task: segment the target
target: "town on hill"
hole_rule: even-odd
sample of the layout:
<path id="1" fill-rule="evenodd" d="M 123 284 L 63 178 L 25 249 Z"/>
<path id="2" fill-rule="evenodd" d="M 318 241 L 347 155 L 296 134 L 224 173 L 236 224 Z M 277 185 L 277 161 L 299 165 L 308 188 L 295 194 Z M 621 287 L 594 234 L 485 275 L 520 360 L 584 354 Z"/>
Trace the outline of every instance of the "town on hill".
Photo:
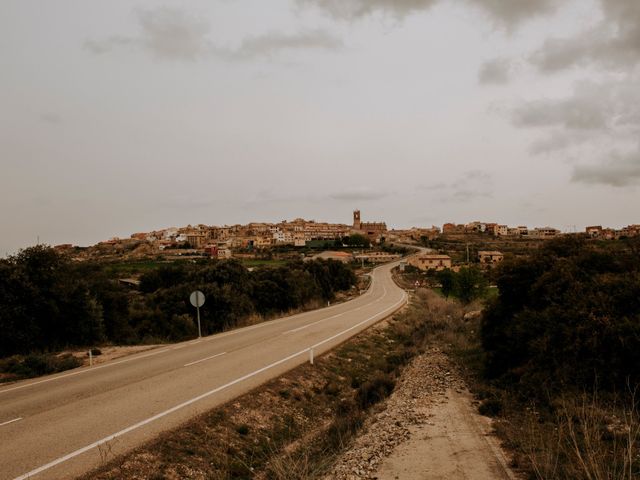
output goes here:
<path id="1" fill-rule="evenodd" d="M 437 226 L 402 229 L 389 229 L 384 221 L 362 222 L 360 210 L 353 210 L 353 224 L 321 222 L 299 218 L 289 221 L 284 220 L 278 223 L 252 222 L 244 225 L 216 226 L 201 224 L 182 227 L 172 227 L 146 232 L 133 233 L 129 238 L 112 238 L 87 248 L 78 247 L 71 244 L 55 245 L 57 251 L 65 251 L 80 259 L 90 257 L 113 257 L 140 258 L 151 257 L 173 259 L 193 256 L 226 259 L 236 256 L 244 257 L 271 250 L 293 248 L 329 249 L 345 245 L 358 246 L 381 245 L 387 243 L 407 244 L 448 239 L 458 239 L 491 240 L 504 243 L 509 241 L 544 240 L 567 234 L 550 226 L 529 228 L 523 225 L 512 227 L 500 223 L 475 221 L 464 224 L 446 223 L 441 228 Z M 589 226 L 584 230 L 587 236 L 598 239 L 616 239 L 640 236 L 640 223 L 618 229 Z M 483 256 L 480 261 L 487 261 Z"/>

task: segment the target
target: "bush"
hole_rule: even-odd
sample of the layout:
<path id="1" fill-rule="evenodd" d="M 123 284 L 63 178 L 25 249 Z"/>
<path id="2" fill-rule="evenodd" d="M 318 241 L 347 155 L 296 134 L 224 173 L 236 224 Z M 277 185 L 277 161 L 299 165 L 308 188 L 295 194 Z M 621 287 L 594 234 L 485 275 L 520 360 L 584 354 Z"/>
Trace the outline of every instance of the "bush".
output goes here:
<path id="1" fill-rule="evenodd" d="M 379 373 L 375 377 L 361 385 L 358 389 L 357 394 L 357 401 L 360 408 L 365 409 L 383 400 L 391 394 L 395 386 L 395 379 L 388 374 Z"/>
<path id="2" fill-rule="evenodd" d="M 600 245 L 573 238 L 550 241 L 530 258 L 504 263 L 498 274 L 499 296 L 486 309 L 482 322 L 482 343 L 487 355 L 486 372 L 488 376 L 517 386 L 525 395 L 544 396 L 550 391 L 566 386 L 589 390 L 597 385 L 598 389 L 624 391 L 628 384 L 635 385 L 640 381 L 640 257 L 623 245 L 615 243 Z"/>
<path id="3" fill-rule="evenodd" d="M 248 434 L 250 430 L 249 426 L 245 424 L 241 424 L 236 427 L 236 430 L 238 434 L 243 435 L 243 436 Z"/>
<path id="4" fill-rule="evenodd" d="M 502 402 L 498 399 L 494 398 L 489 398 L 482 402 L 478 408 L 479 413 L 486 416 L 491 417 L 495 417 L 499 415 L 503 410 L 503 406 Z"/>
<path id="5" fill-rule="evenodd" d="M 9 357 L 0 363 L 0 372 L 12 374 L 11 380 L 15 380 L 23 378 L 30 378 L 59 372 L 79 367 L 83 365 L 82 360 L 70 354 L 66 354 L 58 356 L 51 354 L 31 354 L 24 357 L 18 356 Z"/>

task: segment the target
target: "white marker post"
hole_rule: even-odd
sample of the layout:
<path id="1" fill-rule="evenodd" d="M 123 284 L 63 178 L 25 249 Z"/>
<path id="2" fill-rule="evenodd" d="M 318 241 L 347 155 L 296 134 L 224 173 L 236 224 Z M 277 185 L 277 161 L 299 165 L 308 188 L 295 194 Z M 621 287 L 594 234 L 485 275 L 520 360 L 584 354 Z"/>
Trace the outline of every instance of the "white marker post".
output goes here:
<path id="1" fill-rule="evenodd" d="M 200 307 L 204 304 L 205 300 L 204 294 L 201 291 L 197 290 L 192 292 L 190 296 L 190 302 L 197 310 L 198 335 L 198 339 L 202 337 L 201 331 L 200 312 Z"/>
<path id="2" fill-rule="evenodd" d="M 310 364 L 313 365 L 314 363 L 314 353 L 313 348 L 310 348 L 309 352 L 310 354 Z"/>
<path id="3" fill-rule="evenodd" d="M 90 348 L 89 352 L 89 356 L 90 366 L 92 366 L 92 351 Z"/>

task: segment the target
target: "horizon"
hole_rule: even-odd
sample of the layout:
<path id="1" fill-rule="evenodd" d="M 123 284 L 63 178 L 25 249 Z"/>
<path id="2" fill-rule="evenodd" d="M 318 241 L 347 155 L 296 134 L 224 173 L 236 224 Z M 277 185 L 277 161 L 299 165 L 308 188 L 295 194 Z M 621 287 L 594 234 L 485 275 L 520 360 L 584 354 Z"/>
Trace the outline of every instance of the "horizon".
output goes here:
<path id="1" fill-rule="evenodd" d="M 162 225 L 233 224 L 301 217 L 339 223 L 357 203 L 368 221 L 383 221 L 396 229 L 489 220 L 511 225 L 552 226 L 563 231 L 598 225 L 616 228 L 639 223 L 640 185 L 640 59 L 640 3 L 633 0 L 518 0 L 497 8 L 492 0 L 277 0 L 267 5 L 256 0 L 195 2 L 115 1 L 103 4 L 9 0 L 0 5 L 0 53 L 6 72 L 0 79 L 2 171 L 0 182 L 1 253 L 8 255 L 34 243 L 91 245 L 110 237 L 157 229 Z"/>
<path id="2" fill-rule="evenodd" d="M 21 250 L 34 246 L 42 245 L 51 246 L 70 244 L 75 247 L 86 248 L 114 239 L 123 240 L 132 238 L 133 235 L 140 233 L 148 233 L 165 231 L 174 228 L 179 228 L 196 227 L 201 225 L 209 227 L 227 227 L 239 225 L 244 226 L 253 223 L 279 224 L 285 222 L 291 222 L 297 219 L 302 219 L 309 222 L 336 224 L 349 226 L 353 222 L 344 222 L 298 216 L 287 219 L 282 219 L 278 221 L 266 220 L 253 220 L 242 223 L 216 224 L 210 224 L 199 222 L 180 225 L 174 225 L 146 230 L 140 229 L 118 235 L 113 235 L 109 237 L 98 240 L 94 243 L 81 245 L 72 241 L 68 242 L 50 243 L 45 239 L 37 238 L 36 243 L 22 246 L 13 252 L 5 252 L 3 259 L 16 254 Z M 565 225 L 566 229 L 560 228 L 556 225 L 548 224 L 533 225 L 522 222 L 521 223 L 507 224 L 509 227 L 526 226 L 531 229 L 548 227 L 557 229 L 562 233 L 583 233 L 586 228 L 593 226 L 603 226 L 601 227 L 617 230 L 630 225 L 635 225 L 631 222 L 615 226 L 611 225 L 604 225 L 588 224 L 583 226 L 573 225 Z M 503 224 L 500 222 L 489 222 L 481 220 L 472 220 L 461 222 L 452 221 L 429 225 L 414 225 L 406 227 L 400 227 L 394 226 L 384 219 L 374 219 L 364 218 L 363 222 L 385 222 L 389 231 L 398 230 L 398 231 L 407 230 L 414 228 L 421 228 L 428 229 L 432 227 L 437 227 L 440 231 L 445 223 L 452 223 L 456 225 L 464 225 L 476 222 L 485 223 L 492 223 Z"/>

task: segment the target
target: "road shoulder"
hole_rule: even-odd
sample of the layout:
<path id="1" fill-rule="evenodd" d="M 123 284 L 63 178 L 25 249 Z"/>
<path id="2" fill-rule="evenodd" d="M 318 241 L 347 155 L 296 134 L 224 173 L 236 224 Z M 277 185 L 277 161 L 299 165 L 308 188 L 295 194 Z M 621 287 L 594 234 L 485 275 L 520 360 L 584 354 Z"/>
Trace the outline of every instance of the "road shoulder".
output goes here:
<path id="1" fill-rule="evenodd" d="M 449 480 L 472 478 L 480 480 L 515 479 L 516 475 L 508 468 L 508 459 L 491 432 L 491 420 L 477 414 L 472 397 L 455 367 L 445 354 L 434 346 L 413 360 L 405 370 L 393 393 L 369 419 L 363 432 L 355 441 L 350 449 L 343 453 L 327 478 L 350 480 L 357 479 L 402 480 L 423 479 L 445 479 Z"/>

